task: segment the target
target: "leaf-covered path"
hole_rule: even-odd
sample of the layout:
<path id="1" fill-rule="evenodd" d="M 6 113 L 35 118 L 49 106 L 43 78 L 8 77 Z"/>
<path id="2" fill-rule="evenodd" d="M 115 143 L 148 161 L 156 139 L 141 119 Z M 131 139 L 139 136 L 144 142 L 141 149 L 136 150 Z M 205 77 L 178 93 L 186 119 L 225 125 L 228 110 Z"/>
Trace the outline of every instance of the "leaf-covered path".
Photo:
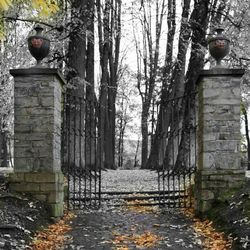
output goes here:
<path id="1" fill-rule="evenodd" d="M 73 220 L 72 225 L 73 230 L 69 234 L 70 239 L 64 248 L 68 250 L 75 249 L 94 249 L 98 250 L 105 249 L 157 249 L 171 249 L 175 250 L 188 249 L 202 249 L 200 240 L 191 227 L 191 222 L 178 212 L 156 211 L 147 212 L 133 211 L 125 209 L 113 209 L 109 210 L 92 211 L 88 213 L 81 213 Z"/>
<path id="2" fill-rule="evenodd" d="M 94 249 L 98 250 L 105 249 L 129 250 L 136 249 L 171 249 L 175 250 L 188 249 L 202 249 L 201 243 L 201 239 L 197 236 L 192 227 L 192 222 L 187 218 L 178 210 L 165 210 L 154 207 L 124 207 L 110 208 L 102 208 L 97 211 L 82 211 L 78 212 L 77 216 L 72 222 L 72 230 L 67 235 L 69 239 L 64 248 L 65 250 L 80 249 Z M 103 173 L 102 184 L 103 191 L 134 191 L 157 190 L 157 177 L 156 173 L 150 171 L 134 170 L 132 171 L 124 170 L 118 171 L 108 171 Z"/>

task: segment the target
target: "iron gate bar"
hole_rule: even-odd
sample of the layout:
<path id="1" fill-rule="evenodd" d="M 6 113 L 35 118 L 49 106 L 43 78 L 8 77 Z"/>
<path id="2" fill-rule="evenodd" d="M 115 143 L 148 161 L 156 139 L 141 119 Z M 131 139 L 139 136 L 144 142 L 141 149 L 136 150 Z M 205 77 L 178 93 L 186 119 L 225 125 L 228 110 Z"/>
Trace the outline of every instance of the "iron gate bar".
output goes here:
<path id="1" fill-rule="evenodd" d="M 82 108 L 83 102 L 82 104 L 82 100 L 80 97 L 79 101 L 80 107 L 80 113 L 79 120 L 80 124 L 79 125 L 80 127 L 78 131 L 79 133 L 79 139 L 80 137 L 79 142 L 79 165 L 81 170 L 83 166 L 82 165 L 82 160 L 81 162 L 82 156 L 82 139 L 83 135 L 81 129 L 80 129 L 82 126 L 82 110 L 83 112 Z M 82 181 L 82 177 L 80 174 L 79 179 L 79 184 L 78 182 L 79 188 L 79 197 L 80 197 L 82 190 L 82 184 L 81 186 Z M 79 206 L 81 206 L 81 202 L 79 202 Z"/>
<path id="2" fill-rule="evenodd" d="M 90 101 L 69 92 L 65 97 L 63 123 L 63 155 L 62 155 L 64 170 L 66 166 L 68 182 L 68 207 L 76 209 L 100 207 L 102 195 L 111 195 L 112 192 L 101 192 L 101 168 L 103 163 L 101 159 L 101 150 L 99 142 L 102 138 L 98 129 L 97 108 L 97 104 L 90 100 Z M 191 206 L 191 199 L 187 190 L 191 183 L 192 177 L 196 169 L 196 118 L 194 115 L 194 124 L 188 124 L 188 126 L 179 126 L 179 121 L 182 117 L 181 112 L 174 113 L 176 102 L 182 101 L 180 97 L 170 101 L 167 107 L 167 112 L 171 112 L 171 126 L 163 136 L 171 147 L 167 155 L 167 159 L 161 167 L 157 168 L 158 178 L 158 191 L 151 191 L 152 192 L 157 192 L 158 196 L 158 202 L 150 205 L 159 205 L 171 207 L 186 207 Z M 179 146 L 182 141 L 181 135 L 187 137 L 186 147 L 188 154 L 181 160 L 186 159 L 180 166 L 176 165 L 179 155 Z M 188 99 L 187 104 L 188 113 L 190 116 L 191 103 Z M 124 194 L 142 194 L 142 192 L 125 192 Z M 113 195 L 118 194 L 122 194 L 121 192 L 113 192 Z M 177 121 L 178 126 L 172 126 Z M 195 142 L 191 145 L 193 137 Z M 190 155 L 194 152 L 194 158 Z M 102 197 L 107 200 L 111 198 Z M 148 194 L 150 191 L 143 191 Z M 150 198 L 155 198 L 151 194 Z M 134 199 L 128 197 L 124 199 Z M 139 197 L 142 199 L 147 197 Z"/>
<path id="3" fill-rule="evenodd" d="M 169 207 L 189 207 L 192 205 L 192 201 L 188 191 L 192 181 L 193 176 L 196 170 L 196 155 L 197 151 L 196 140 L 196 106 L 195 99 L 196 93 L 192 93 L 191 95 L 187 95 L 171 99 L 164 102 L 163 112 L 168 114 L 170 118 L 168 128 L 166 129 L 166 133 L 162 134 L 162 140 L 165 140 L 166 144 L 166 151 L 164 156 L 164 160 L 162 165 L 158 167 L 158 190 L 163 189 L 163 195 L 159 197 L 159 203 L 166 205 Z M 170 196 L 170 192 L 176 193 L 177 199 L 172 202 L 169 198 Z M 181 190 L 184 189 L 184 197 L 181 197 Z"/>
<path id="4" fill-rule="evenodd" d="M 90 207 L 90 208 L 100 206 L 101 177 L 100 164 L 100 160 L 97 161 L 99 151 L 97 149 L 98 145 L 97 141 L 99 136 L 97 127 L 98 127 L 96 113 L 97 115 L 97 107 L 94 101 L 84 98 L 76 94 L 74 90 L 69 90 L 64 95 L 63 123 L 62 130 L 62 168 L 64 173 L 67 178 L 68 187 L 67 190 L 67 204 L 68 208 L 79 209 Z"/>

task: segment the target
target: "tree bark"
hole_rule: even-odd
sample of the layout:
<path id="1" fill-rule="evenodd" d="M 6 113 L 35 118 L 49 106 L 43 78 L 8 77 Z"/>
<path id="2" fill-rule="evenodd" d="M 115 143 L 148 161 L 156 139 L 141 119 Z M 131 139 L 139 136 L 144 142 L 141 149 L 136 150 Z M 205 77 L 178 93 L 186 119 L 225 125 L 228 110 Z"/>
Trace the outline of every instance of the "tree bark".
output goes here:
<path id="1" fill-rule="evenodd" d="M 85 150 L 84 147 L 84 143 L 81 137 L 80 133 L 76 132 L 83 129 L 85 118 L 87 119 L 89 117 L 85 117 L 85 105 L 81 105 L 80 109 L 80 103 L 79 98 L 84 99 L 86 93 L 85 88 L 86 66 L 86 24 L 88 19 L 87 12 L 87 0 L 73 0 L 71 6 L 71 18 L 68 50 L 67 59 L 67 66 L 68 70 L 66 78 L 68 83 L 74 88 L 67 89 L 67 93 L 68 92 L 78 97 L 70 97 L 71 100 L 67 100 L 72 102 L 70 106 L 70 110 L 67 110 L 67 114 L 72 113 L 68 116 L 70 119 L 69 123 L 72 130 L 69 136 L 69 148 L 68 148 L 71 159 L 69 159 L 69 166 L 80 167 L 87 163 L 84 158 L 81 150 Z M 64 157 L 67 157 L 65 153 Z M 90 166 L 86 166 L 87 169 Z"/>
<path id="2" fill-rule="evenodd" d="M 160 42 L 162 27 L 163 18 L 165 11 L 165 1 L 162 1 L 161 7 L 159 5 L 159 1 L 157 0 L 154 5 L 155 9 L 155 18 L 156 16 L 155 25 L 155 39 L 153 39 L 152 28 L 152 7 L 150 1 L 146 1 L 146 3 L 142 3 L 143 15 L 141 22 L 141 26 L 143 30 L 143 54 L 142 56 L 139 50 L 138 44 L 137 40 L 136 42 L 138 71 L 138 87 L 142 102 L 141 125 L 142 142 L 141 165 L 142 168 L 148 168 L 147 162 L 148 158 L 148 140 L 149 142 L 148 133 L 148 124 L 149 112 L 155 88 L 158 67 L 159 65 L 159 58 Z M 144 74 L 144 90 L 141 84 L 142 80 L 141 75 Z M 140 59 L 143 63 L 143 70 L 141 66 Z M 145 71 L 142 73 L 141 71 Z"/>
<path id="3" fill-rule="evenodd" d="M 117 91 L 118 71 L 119 62 L 121 30 L 120 15 L 121 17 L 121 1 L 117 0 L 105 0 L 103 15 L 100 0 L 97 0 L 98 23 L 99 39 L 99 45 L 101 64 L 101 70 L 102 74 L 101 78 L 100 97 L 100 106 L 102 109 L 101 116 L 103 117 L 99 120 L 103 123 L 102 127 L 102 131 L 104 138 L 104 144 L 103 146 L 105 158 L 104 163 L 105 167 L 115 169 L 115 113 L 116 115 L 115 104 Z"/>
<path id="4" fill-rule="evenodd" d="M 209 15 L 209 0 L 200 0 L 195 3 L 194 8 L 190 20 L 192 30 L 191 47 L 191 52 L 188 69 L 187 71 L 185 85 L 184 95 L 191 98 L 184 98 L 182 101 L 182 112 L 181 116 L 182 120 L 182 131 L 181 140 L 179 145 L 178 154 L 175 165 L 175 168 L 187 167 L 183 165 L 187 162 L 188 153 L 190 155 L 190 146 L 192 138 L 189 131 L 187 134 L 186 129 L 191 129 L 189 128 L 196 125 L 194 124 L 195 118 L 195 98 L 192 98 L 192 93 L 194 93 L 196 89 L 196 82 L 200 71 L 204 65 L 205 52 L 204 48 L 206 47 L 206 31 L 208 27 Z M 193 166 L 193 163 L 189 161 L 189 166 Z"/>
<path id="5" fill-rule="evenodd" d="M 244 117 L 245 131 L 246 135 L 247 147 L 247 169 L 250 170 L 250 138 L 249 134 L 248 121 L 248 116 L 247 111 L 244 105 L 242 103 L 242 112 Z"/>
<path id="6" fill-rule="evenodd" d="M 94 45 L 95 41 L 94 28 L 94 22 L 95 8 L 94 1 L 88 0 L 87 7 L 88 10 L 86 27 L 87 31 L 86 38 L 87 47 L 86 54 L 86 114 L 85 133 L 86 133 L 85 137 L 86 143 L 85 142 L 86 148 L 86 158 L 85 160 L 87 165 L 91 166 L 92 170 L 97 168 L 96 159 L 99 155 L 96 155 L 96 135 L 97 137 L 96 131 L 97 121 L 95 116 L 97 115 L 96 108 L 97 104 L 94 87 L 95 87 L 94 78 L 95 73 L 94 56 Z"/>
<path id="7" fill-rule="evenodd" d="M 165 59 L 165 64 L 163 68 L 162 87 L 161 96 L 161 100 L 155 135 L 152 149 L 151 150 L 148 162 L 147 161 L 148 168 L 158 168 L 162 166 L 165 155 L 167 148 L 167 142 L 166 137 L 168 132 L 171 127 L 171 121 L 174 124 L 172 117 L 174 112 L 179 112 L 172 109 L 168 110 L 168 99 L 173 99 L 182 95 L 184 91 L 184 79 L 185 73 L 186 57 L 191 30 L 190 31 L 188 20 L 190 9 L 190 0 L 185 0 L 183 6 L 181 23 L 179 40 L 178 45 L 178 50 L 177 59 L 173 67 L 172 61 L 173 51 L 173 43 L 175 34 L 176 22 L 175 24 L 176 6 L 176 2 L 169 1 L 168 4 L 168 20 L 167 18 L 169 33 L 168 31 L 168 36 Z M 176 109 L 181 108 L 177 104 Z"/>
<path id="8" fill-rule="evenodd" d="M 71 25 L 71 29 L 69 41 L 68 56 L 68 66 L 69 70 L 67 76 L 67 81 L 71 81 L 75 78 L 81 81 L 85 79 L 86 66 L 86 26 L 82 25 L 86 23 L 87 19 L 86 13 L 87 9 L 87 0 L 73 0 L 72 3 L 72 10 L 71 14 L 72 16 Z"/>

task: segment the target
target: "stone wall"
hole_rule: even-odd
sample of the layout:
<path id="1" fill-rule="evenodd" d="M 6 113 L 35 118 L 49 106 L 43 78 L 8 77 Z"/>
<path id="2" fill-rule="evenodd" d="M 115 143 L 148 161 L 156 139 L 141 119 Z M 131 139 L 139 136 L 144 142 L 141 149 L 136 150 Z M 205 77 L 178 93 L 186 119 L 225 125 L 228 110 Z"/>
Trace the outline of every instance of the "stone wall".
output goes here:
<path id="1" fill-rule="evenodd" d="M 198 83 L 198 170 L 196 176 L 196 212 L 201 213 L 206 211 L 211 207 L 213 202 L 221 197 L 225 191 L 232 188 L 236 188 L 242 185 L 244 181 L 244 171 L 241 167 L 240 144 L 241 139 L 240 128 L 240 107 L 241 103 L 240 84 L 241 78 L 244 73 L 244 70 L 220 69 L 206 70 L 202 71 Z"/>
<path id="2" fill-rule="evenodd" d="M 14 173 L 10 177 L 10 187 L 13 191 L 31 194 L 36 198 L 40 200 L 48 203 L 52 216 L 61 216 L 63 213 L 63 186 L 64 178 L 61 172 L 61 119 L 62 97 L 62 87 L 63 81 L 56 69 L 34 68 L 26 69 L 10 70 L 15 79 L 14 90 Z"/>

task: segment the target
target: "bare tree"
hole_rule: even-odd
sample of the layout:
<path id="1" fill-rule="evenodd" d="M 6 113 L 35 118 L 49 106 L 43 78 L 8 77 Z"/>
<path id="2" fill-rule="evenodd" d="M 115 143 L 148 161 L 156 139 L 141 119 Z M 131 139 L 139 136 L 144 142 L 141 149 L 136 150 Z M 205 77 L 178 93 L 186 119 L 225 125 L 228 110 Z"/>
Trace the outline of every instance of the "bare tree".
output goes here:
<path id="1" fill-rule="evenodd" d="M 103 137 L 102 147 L 104 151 L 104 164 L 106 168 L 115 168 L 115 163 L 114 159 L 115 153 L 115 103 L 117 92 L 117 88 L 119 68 L 120 43 L 121 35 L 121 1 L 117 0 L 105 0 L 103 4 L 100 0 L 96 0 L 97 9 L 99 42 L 99 46 L 101 69 L 101 78 L 99 99 L 100 111 L 100 132 Z"/>
<path id="2" fill-rule="evenodd" d="M 172 161 L 171 165 L 179 165 L 184 162 L 185 153 L 184 152 L 187 146 L 190 146 L 190 136 L 186 133 L 184 128 L 189 126 L 190 119 L 193 119 L 194 106 L 194 102 L 187 101 L 187 98 L 178 98 L 184 96 L 190 96 L 195 90 L 195 83 L 199 73 L 199 69 L 203 68 L 204 63 L 206 40 L 205 41 L 206 31 L 208 26 L 210 1 L 195 1 L 191 15 L 190 12 L 190 0 L 185 0 L 182 8 L 182 15 L 179 39 L 177 59 L 172 68 L 172 69 L 168 66 L 172 64 L 172 58 L 166 56 L 166 59 L 163 73 L 163 85 L 161 99 L 161 103 L 155 138 L 149 159 L 148 165 L 158 167 L 162 165 L 164 160 L 166 162 Z M 187 73 L 185 73 L 188 48 L 191 40 L 191 50 Z M 178 135 L 177 141 L 167 139 L 168 136 L 172 136 L 181 129 L 182 133 Z M 171 36 L 168 37 L 167 51 L 171 49 Z M 169 102 L 165 100 L 175 100 L 171 109 L 168 109 Z M 171 27 L 170 20 L 171 16 L 169 13 L 168 18 L 168 27 L 171 32 Z M 169 158 L 171 154 L 170 151 L 174 149 L 177 152 L 173 152 L 174 158 L 170 159 Z M 169 10 L 171 14 L 174 9 L 169 6 Z M 166 54 L 171 56 L 171 51 Z"/>
<path id="3" fill-rule="evenodd" d="M 135 42 L 136 46 L 137 56 L 137 84 L 139 92 L 141 97 L 142 103 L 141 123 L 142 145 L 141 164 L 142 168 L 146 168 L 146 164 L 148 156 L 148 147 L 149 143 L 148 132 L 149 134 L 148 128 L 149 124 L 148 123 L 150 106 L 152 101 L 155 88 L 156 81 L 158 73 L 159 63 L 160 39 L 161 39 L 163 19 L 166 11 L 165 0 L 157 0 L 153 5 L 151 1 L 141 2 L 142 13 L 139 17 L 139 20 L 142 32 L 142 38 L 138 37 L 135 35 L 137 31 L 134 29 Z M 138 13 L 133 13 L 134 23 L 137 18 Z M 139 39 L 142 39 L 142 48 L 140 47 L 140 43 Z M 155 18 L 152 18 L 153 15 L 152 12 L 155 11 Z"/>

